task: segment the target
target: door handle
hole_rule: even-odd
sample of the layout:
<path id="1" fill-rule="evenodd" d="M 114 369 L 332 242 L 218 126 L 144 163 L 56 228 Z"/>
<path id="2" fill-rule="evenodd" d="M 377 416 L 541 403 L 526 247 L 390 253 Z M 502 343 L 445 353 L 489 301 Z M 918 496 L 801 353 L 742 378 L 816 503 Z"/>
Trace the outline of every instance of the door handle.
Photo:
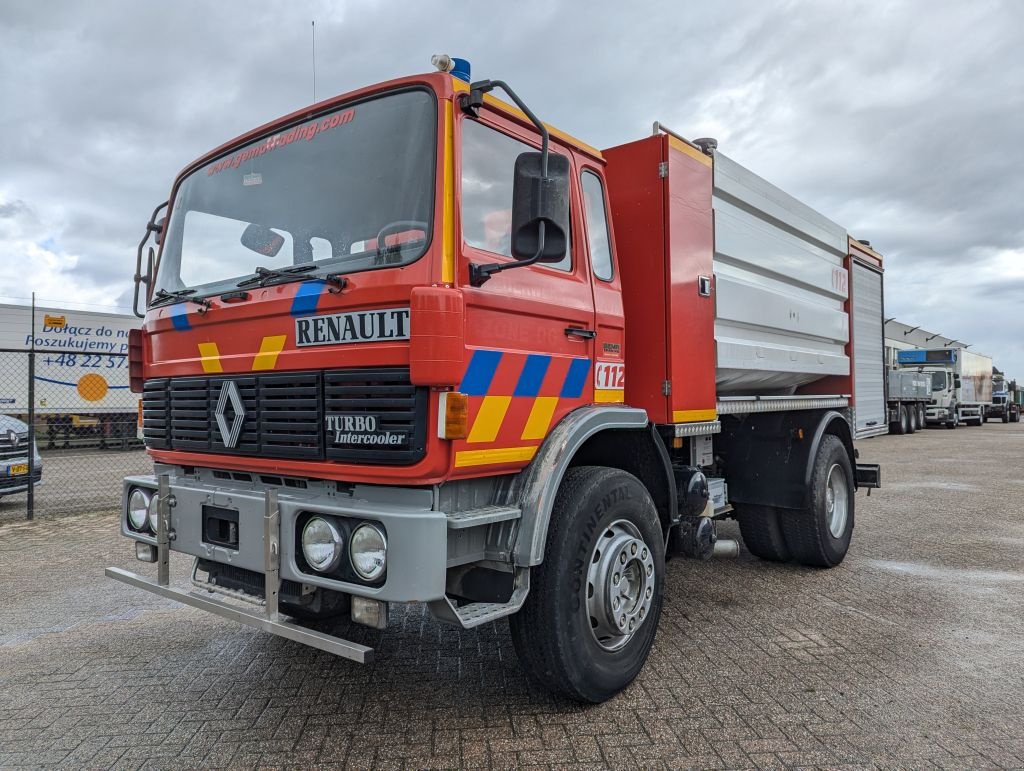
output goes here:
<path id="1" fill-rule="evenodd" d="M 564 329 L 566 335 L 572 337 L 577 337 L 585 339 L 595 339 L 597 334 L 595 330 L 573 327 L 568 327 Z"/>

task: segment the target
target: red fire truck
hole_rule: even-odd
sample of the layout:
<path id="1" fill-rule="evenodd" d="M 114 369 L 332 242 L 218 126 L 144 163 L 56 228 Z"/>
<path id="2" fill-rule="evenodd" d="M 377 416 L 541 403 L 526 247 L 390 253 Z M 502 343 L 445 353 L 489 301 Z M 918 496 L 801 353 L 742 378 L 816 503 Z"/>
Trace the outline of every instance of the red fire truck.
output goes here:
<path id="1" fill-rule="evenodd" d="M 132 387 L 142 394 L 144 435 L 155 473 L 125 479 L 121 527 L 142 562 L 157 562 L 156 579 L 109 567 L 111 578 L 356 661 L 369 661 L 373 649 L 303 623 L 345 615 L 353 622 L 384 629 L 391 603 L 425 602 L 435 618 L 466 629 L 509 616 L 512 640 L 527 673 L 549 688 L 581 701 L 604 701 L 629 684 L 643 666 L 655 636 L 665 589 L 666 557 L 736 553 L 738 543 L 717 538 L 717 522 L 735 517 L 747 548 L 762 559 L 826 568 L 841 563 L 851 543 L 856 488 L 879 486 L 879 468 L 857 463 L 854 439 L 887 431 L 882 374 L 881 257 L 839 226 L 718 152 L 712 140 L 687 141 L 656 123 L 653 135 L 602 152 L 541 122 L 503 81 L 469 82 L 466 62 L 436 56 L 439 72 L 389 81 L 318 103 L 232 140 L 186 167 L 147 225 L 160 249 L 140 250 L 136 281 L 145 304 L 144 327 L 131 340 Z M 192 590 L 180 589 L 169 580 L 169 552 L 193 556 Z"/>

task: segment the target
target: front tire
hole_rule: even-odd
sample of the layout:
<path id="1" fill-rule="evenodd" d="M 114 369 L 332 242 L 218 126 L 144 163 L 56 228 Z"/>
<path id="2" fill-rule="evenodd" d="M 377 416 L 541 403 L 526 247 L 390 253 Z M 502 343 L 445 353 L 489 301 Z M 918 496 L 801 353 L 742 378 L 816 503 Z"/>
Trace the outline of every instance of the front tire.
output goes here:
<path id="1" fill-rule="evenodd" d="M 584 466 L 570 469 L 561 484 L 554 505 L 543 562 L 531 570 L 531 589 L 523 608 L 510 619 L 511 637 L 521 663 L 529 676 L 540 684 L 577 701 L 596 703 L 606 701 L 631 683 L 643 667 L 653 642 L 661 612 L 665 570 L 664 535 L 657 511 L 646 488 L 635 476 L 616 469 Z"/>
<path id="2" fill-rule="evenodd" d="M 794 559 L 804 566 L 833 567 L 841 563 L 849 549 L 854 523 L 854 479 L 851 460 L 841 440 L 833 435 L 824 435 L 821 440 L 811 473 L 810 505 L 804 511 L 783 511 L 781 521 L 785 539 Z"/>

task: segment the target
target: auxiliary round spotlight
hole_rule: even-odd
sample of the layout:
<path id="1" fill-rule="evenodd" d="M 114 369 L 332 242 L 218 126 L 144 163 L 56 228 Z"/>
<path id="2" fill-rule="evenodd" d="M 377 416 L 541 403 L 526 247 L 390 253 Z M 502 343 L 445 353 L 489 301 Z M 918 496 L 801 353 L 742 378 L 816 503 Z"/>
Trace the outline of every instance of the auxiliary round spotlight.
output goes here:
<path id="1" fill-rule="evenodd" d="M 343 540 L 336 526 L 326 519 L 319 517 L 313 517 L 307 522 L 302 531 L 301 540 L 303 554 L 310 567 L 319 572 L 329 572 L 336 567 L 342 554 Z"/>

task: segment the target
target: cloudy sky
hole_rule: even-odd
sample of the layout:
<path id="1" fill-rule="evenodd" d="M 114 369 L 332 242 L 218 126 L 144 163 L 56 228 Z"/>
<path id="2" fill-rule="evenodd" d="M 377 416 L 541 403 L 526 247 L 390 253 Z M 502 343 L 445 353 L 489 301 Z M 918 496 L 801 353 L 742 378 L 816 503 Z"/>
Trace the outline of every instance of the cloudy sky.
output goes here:
<path id="1" fill-rule="evenodd" d="M 174 175 L 191 159 L 239 133 L 311 102 L 310 19 L 317 20 L 317 85 L 320 98 L 384 79 L 427 70 L 431 53 L 446 52 L 472 60 L 476 77 L 506 78 L 543 118 L 601 148 L 645 136 L 656 118 L 686 136 L 716 136 L 723 151 L 872 243 L 887 257 L 886 314 L 970 343 L 1017 377 L 1024 377 L 1024 80 L 1024 2 L 979 0 L 967 3 L 790 1 L 644 2 L 391 3 L 387 2 L 36 2 L 9 0 L 0 6 L 0 303 L 25 298 L 33 290 L 48 302 L 128 307 L 135 246 L 151 209 L 166 198 Z"/>

